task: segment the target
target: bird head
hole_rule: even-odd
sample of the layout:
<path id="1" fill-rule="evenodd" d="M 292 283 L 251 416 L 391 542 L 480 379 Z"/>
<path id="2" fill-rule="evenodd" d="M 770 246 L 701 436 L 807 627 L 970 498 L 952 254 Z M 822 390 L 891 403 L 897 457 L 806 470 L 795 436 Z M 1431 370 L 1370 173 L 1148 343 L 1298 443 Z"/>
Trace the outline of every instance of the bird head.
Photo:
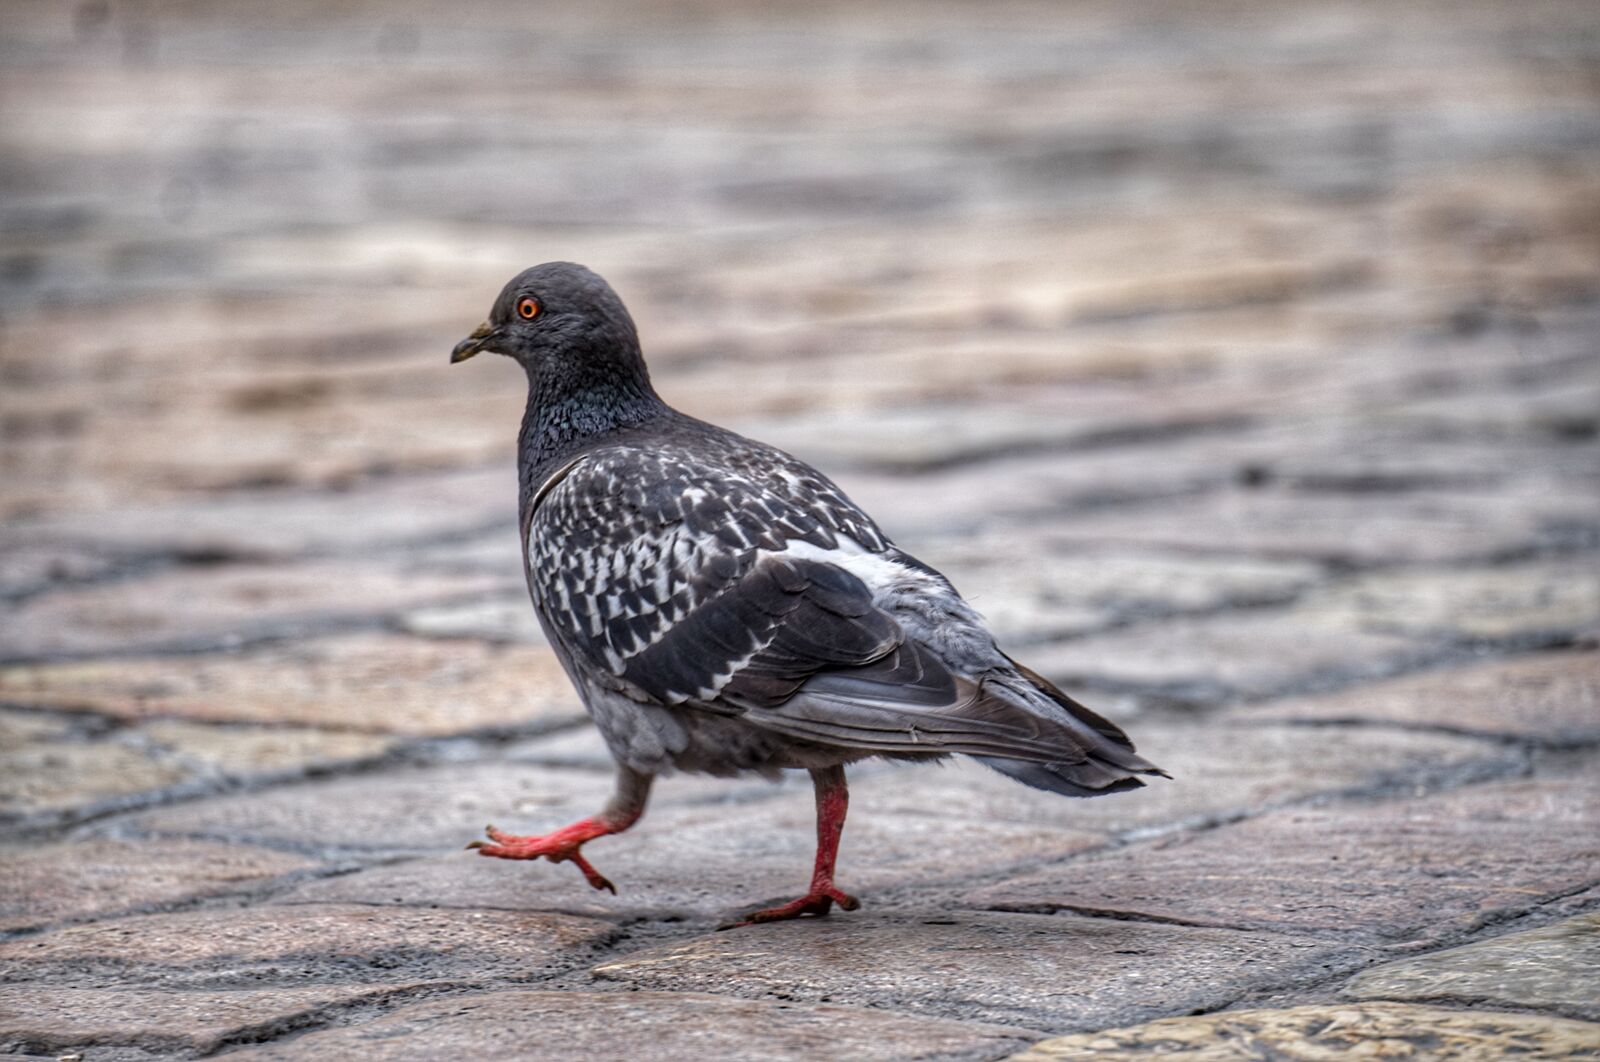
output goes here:
<path id="1" fill-rule="evenodd" d="M 525 270 L 508 282 L 497 298 L 486 321 L 453 348 L 450 360 L 453 365 L 484 351 L 511 356 L 533 374 L 567 376 L 589 369 L 642 367 L 634 324 L 620 298 L 605 280 L 584 266 L 566 262 L 548 262 Z"/>

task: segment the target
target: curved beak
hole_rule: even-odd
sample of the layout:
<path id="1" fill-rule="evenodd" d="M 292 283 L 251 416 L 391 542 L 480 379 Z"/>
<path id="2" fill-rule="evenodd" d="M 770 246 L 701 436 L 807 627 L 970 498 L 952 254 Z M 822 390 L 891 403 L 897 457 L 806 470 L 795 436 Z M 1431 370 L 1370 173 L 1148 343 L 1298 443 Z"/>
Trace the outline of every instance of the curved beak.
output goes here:
<path id="1" fill-rule="evenodd" d="M 495 334 L 493 328 L 488 322 L 484 322 L 465 339 L 456 344 L 452 351 L 450 358 L 450 363 L 455 364 L 471 358 L 482 350 L 485 343 Z"/>

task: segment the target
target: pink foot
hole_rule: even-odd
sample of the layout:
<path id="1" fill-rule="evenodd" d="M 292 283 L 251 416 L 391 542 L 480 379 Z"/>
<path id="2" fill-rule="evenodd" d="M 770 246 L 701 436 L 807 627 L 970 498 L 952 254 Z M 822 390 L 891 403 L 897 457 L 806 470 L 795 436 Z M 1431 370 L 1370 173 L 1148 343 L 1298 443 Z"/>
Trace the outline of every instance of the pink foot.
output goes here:
<path id="1" fill-rule="evenodd" d="M 584 875 L 593 888 L 617 893 L 615 886 L 595 869 L 580 853 L 581 845 L 587 841 L 616 831 L 599 820 L 585 819 L 549 834 L 541 836 L 521 836 L 509 834 L 490 826 L 485 831 L 491 841 L 474 841 L 467 845 L 467 849 L 476 849 L 481 856 L 518 860 L 548 859 L 553 863 L 572 861 Z"/>
<path id="2" fill-rule="evenodd" d="M 822 917 L 828 915 L 836 902 L 842 910 L 851 911 L 858 909 L 860 905 L 857 899 L 829 884 L 815 885 L 807 895 L 782 905 L 757 911 L 746 916 L 740 921 L 721 927 L 730 929 L 770 922 L 794 919 L 806 916 Z"/>

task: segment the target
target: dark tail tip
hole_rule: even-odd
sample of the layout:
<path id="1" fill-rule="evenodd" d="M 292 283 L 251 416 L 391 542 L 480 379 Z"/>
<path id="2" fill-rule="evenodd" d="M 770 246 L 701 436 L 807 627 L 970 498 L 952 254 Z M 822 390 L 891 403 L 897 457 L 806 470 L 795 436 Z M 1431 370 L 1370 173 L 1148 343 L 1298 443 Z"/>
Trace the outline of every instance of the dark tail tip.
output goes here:
<path id="1" fill-rule="evenodd" d="M 1112 767 L 1090 761 L 1081 764 L 1039 763 L 993 757 L 975 757 L 980 763 L 1030 787 L 1066 796 L 1083 798 L 1099 796 L 1141 788 L 1146 785 L 1141 778 Z M 1158 768 L 1152 767 L 1142 773 L 1170 777 Z"/>

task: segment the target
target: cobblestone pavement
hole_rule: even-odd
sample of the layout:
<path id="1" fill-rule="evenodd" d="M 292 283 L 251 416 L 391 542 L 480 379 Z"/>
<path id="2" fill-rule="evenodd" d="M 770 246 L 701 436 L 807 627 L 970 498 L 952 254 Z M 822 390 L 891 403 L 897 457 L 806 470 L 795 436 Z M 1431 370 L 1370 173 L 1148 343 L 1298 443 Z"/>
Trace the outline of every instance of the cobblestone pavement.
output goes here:
<path id="1" fill-rule="evenodd" d="M 1137 1058 L 1159 1050 L 1200 1058 L 1600 1057 L 1600 12 L 1591 2 L 847 5 L 490 6 L 16 1 L 0 42 L 0 381 L 0 1052 L 90 1059 L 558 1057 Z M 1125 797 L 1076 803 L 1029 791 L 974 766 L 857 769 L 840 882 L 865 900 L 857 914 L 718 933 L 728 915 L 803 886 L 813 837 L 806 785 L 671 778 L 640 827 L 589 849 L 621 895 L 592 893 L 571 867 L 481 860 L 460 849 L 487 822 L 534 832 L 595 809 L 610 783 L 604 753 L 532 622 L 517 560 L 510 442 L 524 396 L 506 361 L 447 368 L 446 353 L 516 268 L 555 256 L 595 265 L 631 302 L 669 400 L 787 447 L 828 469 L 905 546 L 948 572 L 1026 661 L 1125 724 L 1176 780 Z"/>

